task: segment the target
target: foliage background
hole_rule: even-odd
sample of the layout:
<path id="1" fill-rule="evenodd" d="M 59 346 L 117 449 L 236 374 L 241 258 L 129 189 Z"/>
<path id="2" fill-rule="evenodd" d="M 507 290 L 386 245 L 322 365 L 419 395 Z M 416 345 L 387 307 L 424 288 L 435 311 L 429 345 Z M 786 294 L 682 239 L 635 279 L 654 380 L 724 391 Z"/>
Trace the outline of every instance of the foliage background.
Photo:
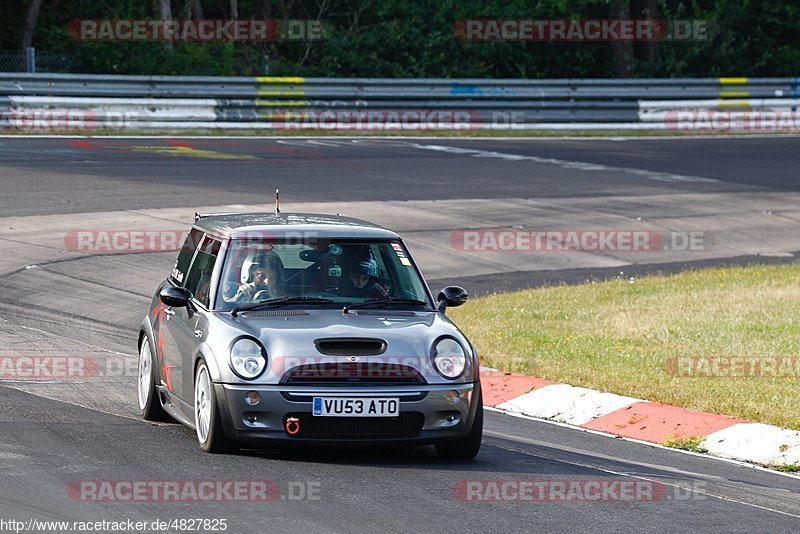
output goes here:
<path id="1" fill-rule="evenodd" d="M 790 76 L 800 71 L 800 1 L 749 0 L 236 0 L 2 0 L 4 17 L 0 18 L 0 50 L 18 49 L 25 33 L 25 19 L 31 3 L 42 3 L 32 31 L 32 44 L 39 53 L 58 52 L 69 58 L 62 67 L 70 72 L 148 74 L 264 75 L 415 77 L 482 77 L 507 78 L 738 76 Z M 158 18 L 165 4 L 175 19 L 197 16 L 198 8 L 204 18 L 229 18 L 233 9 L 238 9 L 238 18 L 319 19 L 331 30 L 324 40 L 247 43 L 174 43 L 171 47 L 159 42 L 78 42 L 66 32 L 68 21 L 79 18 Z M 452 35 L 455 20 L 469 18 L 628 18 L 699 19 L 713 21 L 718 33 L 708 41 L 640 43 L 560 42 L 462 42 Z"/>

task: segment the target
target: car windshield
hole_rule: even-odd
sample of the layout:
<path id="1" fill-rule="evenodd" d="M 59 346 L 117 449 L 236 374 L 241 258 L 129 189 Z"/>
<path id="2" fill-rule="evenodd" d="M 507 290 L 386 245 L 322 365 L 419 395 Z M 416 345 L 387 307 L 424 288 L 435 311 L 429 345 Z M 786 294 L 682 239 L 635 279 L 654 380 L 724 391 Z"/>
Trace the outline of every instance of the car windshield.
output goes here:
<path id="1" fill-rule="evenodd" d="M 290 301 L 299 305 L 328 306 L 340 306 L 361 303 L 378 299 L 397 299 L 392 305 L 418 307 L 412 301 L 430 302 L 419 274 L 402 243 L 398 241 L 376 241 L 333 239 L 297 242 L 268 239 L 235 239 L 230 242 L 222 271 L 216 303 L 216 310 L 228 311 L 258 302 L 286 297 L 318 297 L 330 302 L 298 299 Z"/>

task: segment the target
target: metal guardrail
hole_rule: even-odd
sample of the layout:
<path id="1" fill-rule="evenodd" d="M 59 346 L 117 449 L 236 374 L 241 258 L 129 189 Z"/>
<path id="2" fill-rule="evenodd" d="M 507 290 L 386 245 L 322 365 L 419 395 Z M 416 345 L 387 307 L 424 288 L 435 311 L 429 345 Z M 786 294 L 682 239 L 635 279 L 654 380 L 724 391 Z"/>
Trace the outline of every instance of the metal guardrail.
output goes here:
<path id="1" fill-rule="evenodd" d="M 558 79 L 536 80 L 314 78 L 288 77 L 186 77 L 0 73 L 0 108 L 6 129 L 22 126 L 32 117 L 46 113 L 89 126 L 145 129 L 235 128 L 240 129 L 472 129 L 558 129 L 615 128 L 668 129 L 677 112 L 694 113 L 701 111 L 769 111 L 794 113 L 800 101 L 799 78 L 709 78 L 687 79 Z"/>

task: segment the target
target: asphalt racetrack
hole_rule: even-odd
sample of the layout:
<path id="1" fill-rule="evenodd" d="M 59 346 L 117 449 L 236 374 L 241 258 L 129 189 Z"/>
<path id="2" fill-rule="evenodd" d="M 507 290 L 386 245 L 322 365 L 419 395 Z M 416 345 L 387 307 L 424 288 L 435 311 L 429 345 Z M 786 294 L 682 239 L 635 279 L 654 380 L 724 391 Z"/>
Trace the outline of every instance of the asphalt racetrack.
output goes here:
<path id="1" fill-rule="evenodd" d="M 97 246 L 79 247 L 68 237 L 78 231 L 127 232 L 143 229 L 185 233 L 195 211 L 270 210 L 280 187 L 283 211 L 318 211 L 362 217 L 401 232 L 434 289 L 457 280 L 475 294 L 567 280 L 571 282 L 713 264 L 794 261 L 800 246 L 800 140 L 790 137 L 769 138 L 548 140 L 432 139 L 222 139 L 0 138 L 0 357 L 79 355 L 96 361 L 105 371 L 88 380 L 0 380 L 0 517 L 21 521 L 24 531 L 44 531 L 32 521 L 120 521 L 225 520 L 228 532 L 427 532 L 453 530 L 472 532 L 712 532 L 787 532 L 800 530 L 800 477 L 487 411 L 483 448 L 474 462 L 442 462 L 431 448 L 387 450 L 267 451 L 218 456 L 200 453 L 192 431 L 176 424 L 149 424 L 136 418 L 136 334 L 154 289 L 173 266 L 174 250 L 107 250 Z M 541 251 L 466 250 L 455 237 L 466 231 L 507 230 L 637 230 L 660 236 L 659 246 L 647 250 Z M 136 481 L 153 483 L 217 481 L 261 483 L 272 489 L 268 499 L 215 498 L 209 501 L 109 498 L 97 489 Z M 536 480 L 550 490 L 562 483 L 579 490 L 598 483 L 609 490 L 600 497 L 569 502 L 520 490 Z M 698 246 L 686 247 L 681 237 L 692 233 Z M 631 497 L 620 488 L 645 488 Z"/>

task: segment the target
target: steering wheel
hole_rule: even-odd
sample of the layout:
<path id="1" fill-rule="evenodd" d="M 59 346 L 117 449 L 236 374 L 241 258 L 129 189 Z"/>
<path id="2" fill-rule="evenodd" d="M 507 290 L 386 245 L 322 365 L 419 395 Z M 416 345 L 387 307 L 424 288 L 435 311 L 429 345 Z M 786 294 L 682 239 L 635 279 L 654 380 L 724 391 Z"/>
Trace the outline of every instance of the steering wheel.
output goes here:
<path id="1" fill-rule="evenodd" d="M 267 290 L 261 290 L 254 294 L 253 301 L 257 302 L 263 299 L 266 299 L 271 298 L 271 293 Z"/>

